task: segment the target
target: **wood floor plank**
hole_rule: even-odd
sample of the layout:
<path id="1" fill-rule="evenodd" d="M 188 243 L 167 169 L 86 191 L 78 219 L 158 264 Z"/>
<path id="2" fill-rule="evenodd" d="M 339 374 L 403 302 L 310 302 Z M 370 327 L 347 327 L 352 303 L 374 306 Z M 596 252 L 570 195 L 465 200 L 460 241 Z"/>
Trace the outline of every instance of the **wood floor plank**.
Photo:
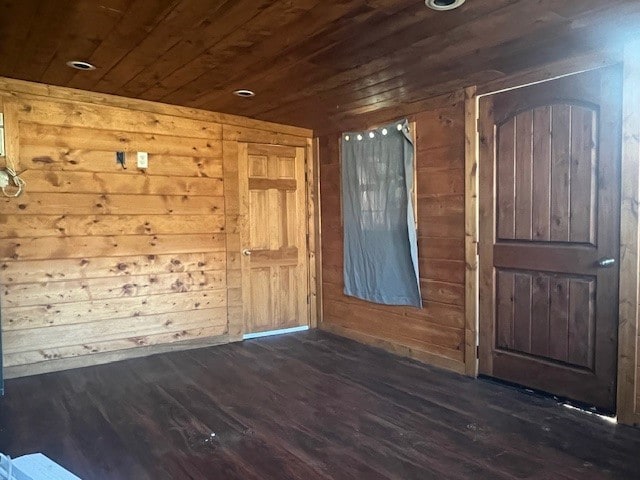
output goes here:
<path id="1" fill-rule="evenodd" d="M 314 331 L 182 352 L 175 352 L 98 366 L 9 380 L 5 385 L 6 396 L 0 399 L 0 450 L 13 456 L 40 451 L 86 480 L 107 478 L 164 479 L 418 480 L 433 479 L 586 479 L 637 478 L 640 467 L 640 430 L 608 423 L 594 416 L 568 409 L 551 399 L 485 380 L 475 380 L 409 360 L 323 332 Z"/>

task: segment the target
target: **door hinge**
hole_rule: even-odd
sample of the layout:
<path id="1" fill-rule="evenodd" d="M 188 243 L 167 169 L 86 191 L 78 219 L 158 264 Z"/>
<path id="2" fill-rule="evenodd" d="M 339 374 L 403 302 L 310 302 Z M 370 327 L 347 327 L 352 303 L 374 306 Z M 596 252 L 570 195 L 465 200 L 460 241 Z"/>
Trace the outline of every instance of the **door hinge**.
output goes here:
<path id="1" fill-rule="evenodd" d="M 479 351 L 479 345 L 477 345 L 476 348 L 476 359 L 479 359 L 480 352 Z"/>
<path id="2" fill-rule="evenodd" d="M 480 131 L 480 120 L 478 117 L 476 120 L 476 132 L 479 133 Z"/>

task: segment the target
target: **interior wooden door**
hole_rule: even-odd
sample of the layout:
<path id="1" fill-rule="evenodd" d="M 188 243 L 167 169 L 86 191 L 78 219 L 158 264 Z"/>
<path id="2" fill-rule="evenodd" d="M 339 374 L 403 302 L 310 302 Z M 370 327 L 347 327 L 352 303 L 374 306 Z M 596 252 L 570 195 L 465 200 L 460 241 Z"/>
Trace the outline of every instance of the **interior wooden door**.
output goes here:
<path id="1" fill-rule="evenodd" d="M 255 333 L 308 325 L 308 273 L 305 162 L 305 148 L 257 144 L 239 144 L 239 166 L 241 213 L 243 220 L 241 224 L 242 272 L 244 333 Z"/>
<path id="2" fill-rule="evenodd" d="M 616 388 L 620 180 L 619 176 L 621 125 L 621 73 L 617 66 L 571 76 L 481 98 L 479 127 L 480 133 L 480 373 L 573 399 L 610 411 L 615 411 Z"/>

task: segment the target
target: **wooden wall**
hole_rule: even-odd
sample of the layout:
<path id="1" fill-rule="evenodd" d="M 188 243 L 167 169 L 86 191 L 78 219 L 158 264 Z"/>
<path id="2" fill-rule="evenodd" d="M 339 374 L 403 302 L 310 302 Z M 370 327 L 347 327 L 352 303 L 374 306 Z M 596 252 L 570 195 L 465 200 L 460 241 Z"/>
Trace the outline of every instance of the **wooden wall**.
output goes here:
<path id="1" fill-rule="evenodd" d="M 451 95 L 434 99 L 432 103 L 419 106 L 423 110 L 416 113 L 404 112 L 416 123 L 419 266 L 424 309 L 377 305 L 343 295 L 343 255 L 340 186 L 339 132 L 322 135 L 319 140 L 322 235 L 322 270 L 323 321 L 321 328 L 459 372 L 465 371 L 465 147 L 465 123 L 464 92 L 460 91 Z M 361 119 L 360 127 L 377 125 L 400 118 L 403 111 L 393 111 Z"/>
<path id="2" fill-rule="evenodd" d="M 7 156 L 14 159 L 27 185 L 22 197 L 0 199 L 0 277 L 4 360 L 7 377 L 110 360 L 147 351 L 154 346 L 212 344 L 241 339 L 241 295 L 239 266 L 237 141 L 307 145 L 310 131 L 232 117 L 159 105 L 3 80 L 0 91 L 7 135 Z M 149 167 L 145 172 L 136 168 L 135 151 L 149 152 Z M 116 163 L 115 151 L 127 151 L 126 170 Z"/>
<path id="3" fill-rule="evenodd" d="M 317 139 L 320 164 L 322 233 L 323 299 L 323 328 L 446 368 L 474 375 L 476 362 L 472 357 L 476 339 L 474 305 L 465 305 L 465 298 L 475 298 L 474 223 L 477 218 L 473 181 L 476 175 L 475 144 L 469 143 L 465 176 L 463 147 L 465 130 L 462 91 L 412 104 L 401 104 L 387 108 L 349 115 L 330 131 L 320 132 Z M 340 172 L 337 130 L 355 130 L 385 123 L 406 116 L 417 122 L 418 146 L 418 212 L 420 236 L 420 267 L 423 287 L 430 285 L 439 289 L 424 289 L 425 311 L 406 308 L 377 306 L 342 295 L 342 228 L 340 216 Z M 619 351 L 618 356 L 618 419 L 621 423 L 640 425 L 640 225 L 637 206 L 640 201 L 640 107 L 640 62 L 637 55 L 640 43 L 636 42 L 626 46 L 624 56 L 621 51 L 580 57 L 570 57 L 542 68 L 526 70 L 502 80 L 479 85 L 467 90 L 467 139 L 475 138 L 475 93 L 479 95 L 572 73 L 624 62 L 625 77 L 624 90 L 622 178 Z M 467 248 L 466 296 L 463 283 L 465 275 L 465 254 L 463 244 L 465 236 L 465 206 L 458 201 L 458 193 L 466 194 Z M 463 312 L 466 306 L 467 330 L 463 333 Z M 432 228 L 424 224 L 429 215 Z"/>

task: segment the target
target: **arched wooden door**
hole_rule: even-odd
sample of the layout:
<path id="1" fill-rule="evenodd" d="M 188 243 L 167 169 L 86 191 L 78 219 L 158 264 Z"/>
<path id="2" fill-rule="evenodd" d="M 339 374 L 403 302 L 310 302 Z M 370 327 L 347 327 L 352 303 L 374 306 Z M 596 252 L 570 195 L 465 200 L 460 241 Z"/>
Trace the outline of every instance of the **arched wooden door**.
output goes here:
<path id="1" fill-rule="evenodd" d="M 621 70 L 613 67 L 571 76 L 480 98 L 480 373 L 573 399 L 615 412 L 617 350 L 621 103 Z"/>

